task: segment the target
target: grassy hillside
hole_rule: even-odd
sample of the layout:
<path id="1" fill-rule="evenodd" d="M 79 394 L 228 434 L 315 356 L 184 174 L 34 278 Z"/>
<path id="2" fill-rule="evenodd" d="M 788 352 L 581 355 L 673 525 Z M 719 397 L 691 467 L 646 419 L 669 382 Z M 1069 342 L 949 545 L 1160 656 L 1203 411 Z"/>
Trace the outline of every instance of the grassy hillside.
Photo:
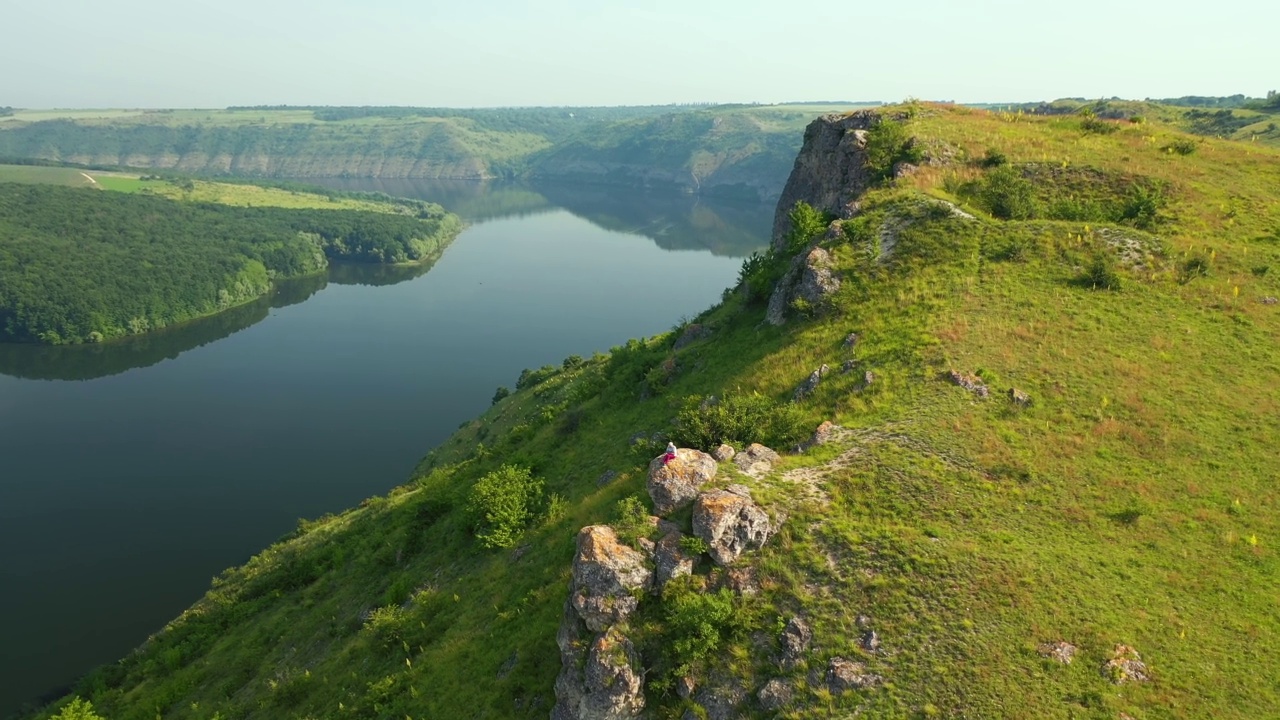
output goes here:
<path id="1" fill-rule="evenodd" d="M 644 659 L 649 710 L 655 717 L 726 716 L 713 696 L 675 692 L 681 673 L 751 717 L 1258 718 L 1280 708 L 1279 513 L 1280 365 L 1280 151 L 1257 144 L 1194 138 L 1161 123 L 1093 125 L 1082 120 L 924 105 L 905 126 L 938 162 L 867 192 L 860 215 L 821 241 L 843 283 L 820 304 L 794 303 L 795 319 L 778 328 L 765 323 L 763 299 L 727 291 L 724 302 L 671 333 L 615 348 L 611 354 L 526 373 L 513 393 L 428 456 L 407 485 L 339 516 L 309 521 L 247 564 L 219 575 L 208 595 L 130 656 L 89 676 L 75 690 L 107 718 L 547 718 L 559 665 L 556 635 L 568 589 L 575 533 L 586 524 L 613 522 L 629 540 L 647 532 L 628 497 L 647 505 L 644 470 L 668 434 L 684 445 L 721 437 L 791 448 L 796 432 L 828 419 L 841 426 L 830 443 L 791 454 L 757 480 L 722 462 L 714 484 L 744 483 L 782 525 L 778 536 L 739 563 L 735 581 L 702 558 L 692 578 L 642 600 L 627 630 Z M 532 502 L 506 518 L 524 529 L 508 549 L 483 548 L 496 516 L 474 488 L 506 465 L 529 468 L 542 482 L 521 485 Z M 836 656 L 856 660 L 882 679 L 866 689 L 832 692 L 824 674 Z M 796 615 L 813 627 L 812 646 L 793 667 L 778 664 L 778 632 Z M 1139 651 L 1150 680 L 1118 684 L 1108 666 L 1120 644 Z M 762 710 L 755 693 L 774 678 L 791 688 L 794 700 L 775 713 Z M 824 363 L 832 368 L 809 397 L 791 403 L 796 386 Z M 1077 649 L 1070 665 L 1042 656 L 1042 647 L 1062 641 Z M 786 256 L 752 260 L 749 274 L 778 271 Z M 795 239 L 797 248 L 824 236 L 820 222 Z M 989 398 L 951 381 L 952 370 L 970 387 L 989 386 Z M 1010 386 L 1030 396 L 1025 404 L 1005 399 Z M 754 593 L 699 591 L 728 584 Z"/>

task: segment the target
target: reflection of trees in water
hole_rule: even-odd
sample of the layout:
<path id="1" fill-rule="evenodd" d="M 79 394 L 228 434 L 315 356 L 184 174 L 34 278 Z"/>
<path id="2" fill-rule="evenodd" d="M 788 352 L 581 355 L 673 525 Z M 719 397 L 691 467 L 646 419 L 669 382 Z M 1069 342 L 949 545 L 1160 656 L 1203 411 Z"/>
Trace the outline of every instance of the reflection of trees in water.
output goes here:
<path id="1" fill-rule="evenodd" d="M 373 263 L 334 263 L 330 265 L 328 279 L 333 284 L 344 285 L 387 286 L 414 279 L 427 273 L 439 259 L 440 254 L 421 262 L 397 265 L 392 265 Z"/>
<path id="2" fill-rule="evenodd" d="M 119 374 L 132 369 L 150 366 L 190 350 L 222 339 L 251 326 L 266 318 L 270 309 L 288 306 L 304 301 L 326 286 L 327 279 L 324 273 L 277 283 L 274 293 L 254 302 L 171 328 L 109 343 L 61 346 L 0 343 L 0 374 L 29 379 L 56 380 L 85 380 Z"/>
<path id="3" fill-rule="evenodd" d="M 548 212 L 555 209 L 543 195 L 527 186 L 516 183 L 454 180 L 410 179 L 335 179 L 308 180 L 309 184 L 318 184 L 340 190 L 360 192 L 379 192 L 398 197 L 421 199 L 429 199 L 471 223 L 510 217 L 520 217 Z"/>
<path id="4" fill-rule="evenodd" d="M 531 185 L 509 182 L 483 182 L 436 180 L 335 179 L 318 181 L 326 186 L 348 191 L 373 191 L 436 202 L 470 222 L 536 214 L 560 207 L 607 230 L 647 236 L 665 250 L 706 250 L 718 255 L 743 258 L 768 245 L 774 206 L 758 202 L 699 197 L 674 191 L 642 191 L 620 187 L 541 182 Z"/>
<path id="5" fill-rule="evenodd" d="M 605 229 L 649 237 L 661 248 L 669 250 L 707 250 L 718 256 L 745 257 L 768 245 L 774 209 L 767 204 L 704 198 L 682 193 L 638 192 L 615 188 L 599 188 L 571 185 L 538 185 L 538 189 L 553 203 Z"/>

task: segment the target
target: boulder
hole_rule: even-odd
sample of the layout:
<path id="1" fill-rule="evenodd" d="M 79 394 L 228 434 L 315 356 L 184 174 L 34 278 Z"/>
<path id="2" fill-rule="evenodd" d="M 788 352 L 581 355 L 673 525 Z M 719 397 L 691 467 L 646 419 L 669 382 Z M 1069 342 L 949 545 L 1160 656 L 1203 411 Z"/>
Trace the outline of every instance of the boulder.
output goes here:
<path id="1" fill-rule="evenodd" d="M 1118 685 L 1128 682 L 1145 682 L 1150 680 L 1148 668 L 1134 648 L 1121 644 L 1117 644 L 1114 649 L 1112 658 L 1105 663 L 1103 670 L 1104 674 L 1114 683 Z"/>
<path id="2" fill-rule="evenodd" d="M 955 370 L 950 370 L 948 376 L 953 383 L 963 388 L 972 392 L 980 398 L 985 398 L 989 396 L 989 390 L 980 377 L 976 375 L 963 373 Z"/>
<path id="3" fill-rule="evenodd" d="M 868 672 L 866 666 L 862 663 L 849 660 L 842 657 L 834 657 L 829 661 L 826 679 L 829 689 L 832 693 L 837 694 L 852 690 L 859 690 L 878 686 L 883 683 L 884 677 Z"/>
<path id="4" fill-rule="evenodd" d="M 757 574 L 754 568 L 747 566 L 718 569 L 713 575 L 711 585 L 716 589 L 726 589 L 740 596 L 753 596 L 761 592 Z"/>
<path id="5" fill-rule="evenodd" d="M 823 421 L 816 429 L 809 443 L 812 446 L 820 446 L 831 442 L 840 427 L 829 421 Z"/>
<path id="6" fill-rule="evenodd" d="M 741 705 L 748 699 L 748 692 L 736 679 L 713 676 L 695 692 L 692 699 L 699 705 L 705 714 L 706 720 L 736 720 L 741 717 Z"/>
<path id="7" fill-rule="evenodd" d="M 819 385 L 822 378 L 831 370 L 825 363 L 809 375 L 807 379 L 797 387 L 793 393 L 792 400 L 797 401 L 803 400 L 813 393 Z"/>
<path id="8" fill-rule="evenodd" d="M 706 542 L 712 559 L 718 564 L 724 566 L 732 564 L 743 552 L 761 547 L 775 531 L 768 514 L 747 497 L 724 490 L 716 490 L 699 495 L 694 505 L 692 526 L 694 534 Z"/>
<path id="9" fill-rule="evenodd" d="M 857 361 L 853 359 L 848 359 L 842 362 L 842 373 L 847 373 L 851 372 L 856 369 Z"/>
<path id="10" fill-rule="evenodd" d="M 793 669 L 798 666 L 808 652 L 812 641 L 813 634 L 808 624 L 802 619 L 798 617 L 793 617 L 787 623 L 780 635 L 780 665 L 785 669 Z"/>
<path id="11" fill-rule="evenodd" d="M 652 579 L 652 573 L 643 554 L 620 543 L 614 530 L 606 525 L 584 527 L 577 537 L 577 550 L 573 563 L 573 588 L 571 599 L 574 608 L 590 630 L 602 632 L 612 625 L 626 619 L 638 606 L 637 594 L 648 590 Z"/>
<path id="12" fill-rule="evenodd" d="M 730 460 L 736 455 L 736 450 L 731 446 L 727 444 L 721 444 L 714 450 L 712 454 L 715 459 L 722 462 L 725 461 Z"/>
<path id="13" fill-rule="evenodd" d="M 870 653 L 876 653 L 881 646 L 882 642 L 878 633 L 874 630 L 869 629 L 865 631 L 860 639 L 860 644 L 863 649 Z"/>
<path id="14" fill-rule="evenodd" d="M 758 443 L 753 443 L 734 457 L 734 464 L 745 473 L 758 478 L 770 472 L 774 464 L 781 459 L 777 452 Z"/>
<path id="15" fill-rule="evenodd" d="M 1064 641 L 1041 644 L 1038 648 L 1038 653 L 1043 657 L 1054 660 L 1063 664 L 1071 664 L 1077 652 L 1077 648 L 1073 645 Z"/>
<path id="16" fill-rule="evenodd" d="M 842 343 L 842 348 L 846 350 L 851 350 L 856 346 L 860 338 L 859 334 L 855 332 L 850 332 L 845 338 Z"/>
<path id="17" fill-rule="evenodd" d="M 679 531 L 667 533 L 656 545 L 653 556 L 655 565 L 654 582 L 654 589 L 659 592 L 671 579 L 692 574 L 697 558 L 681 546 L 681 540 L 685 537 Z"/>
<path id="18" fill-rule="evenodd" d="M 1031 404 L 1031 399 L 1028 394 L 1015 388 L 1011 387 L 1007 393 L 1010 401 L 1014 404 L 1025 408 Z"/>
<path id="19" fill-rule="evenodd" d="M 679 448 L 674 459 L 664 463 L 662 455 L 650 462 L 647 487 L 654 504 L 655 511 L 660 515 L 667 515 L 691 503 L 697 495 L 701 487 L 714 478 L 717 470 L 716 460 L 708 454 L 694 449 Z"/>
<path id="20" fill-rule="evenodd" d="M 757 698 L 762 708 L 768 711 L 778 711 L 792 702 L 794 693 L 792 686 L 782 679 L 774 678 L 764 685 L 757 694 Z"/>

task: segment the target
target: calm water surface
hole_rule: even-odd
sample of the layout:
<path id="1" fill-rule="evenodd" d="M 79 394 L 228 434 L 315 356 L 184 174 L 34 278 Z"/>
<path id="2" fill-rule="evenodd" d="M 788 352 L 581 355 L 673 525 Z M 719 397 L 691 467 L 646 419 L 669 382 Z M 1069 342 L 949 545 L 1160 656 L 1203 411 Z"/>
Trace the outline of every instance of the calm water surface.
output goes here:
<path id="1" fill-rule="evenodd" d="M 0 347 L 0 716 L 71 681 L 95 665 L 119 658 L 199 597 L 213 577 L 292 529 L 298 519 L 341 510 L 406 480 L 416 461 L 466 420 L 485 410 L 497 385 L 512 386 L 521 369 L 607 349 L 631 337 L 655 334 L 711 305 L 734 280 L 742 257 L 766 244 L 772 209 L 614 191 L 411 182 L 334 181 L 335 186 L 383 191 L 440 201 L 472 223 L 432 268 L 334 267 L 329 276 L 285 284 L 276 296 L 203 322 L 122 345 L 72 348 Z"/>

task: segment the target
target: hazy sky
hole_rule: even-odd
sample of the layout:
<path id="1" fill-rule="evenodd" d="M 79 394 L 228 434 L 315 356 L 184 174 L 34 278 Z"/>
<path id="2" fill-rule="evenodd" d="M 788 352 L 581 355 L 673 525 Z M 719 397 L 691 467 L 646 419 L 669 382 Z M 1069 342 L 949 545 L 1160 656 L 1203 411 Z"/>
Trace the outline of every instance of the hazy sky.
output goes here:
<path id="1" fill-rule="evenodd" d="M 5 0 L 0 15 L 0 107 L 214 107 L 262 104 L 401 105 L 450 106 L 663 104 L 673 102 L 767 102 L 812 99 L 895 100 L 911 97 L 977 102 L 1081 96 L 1163 97 L 1190 94 L 1261 94 L 1280 85 L 1280 1 L 1240 0 L 1227 6 L 1182 0 L 1064 0 L 1048 3 L 1031 0 L 863 0 L 651 0 L 627 4 L 594 0 Z"/>

